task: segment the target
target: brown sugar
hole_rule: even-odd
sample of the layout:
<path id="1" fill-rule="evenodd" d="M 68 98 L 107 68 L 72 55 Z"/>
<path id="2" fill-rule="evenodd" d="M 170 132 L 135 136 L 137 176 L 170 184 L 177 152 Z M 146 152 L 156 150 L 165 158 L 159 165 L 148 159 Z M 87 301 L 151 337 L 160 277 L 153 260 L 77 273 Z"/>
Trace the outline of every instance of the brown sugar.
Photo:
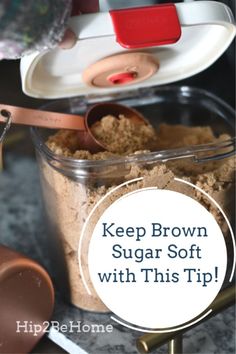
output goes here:
<path id="1" fill-rule="evenodd" d="M 135 129 L 124 116 L 114 120 L 112 116 L 106 116 L 101 122 L 93 127 L 93 133 L 107 145 L 108 151 L 95 154 L 79 150 L 79 144 L 76 132 L 62 130 L 48 138 L 47 145 L 55 154 L 75 159 L 78 167 L 76 176 L 69 177 L 49 165 L 45 160 L 41 160 L 41 171 L 44 196 L 49 223 L 56 234 L 57 242 L 61 244 L 63 255 L 67 268 L 70 287 L 70 299 L 73 304 L 81 308 L 94 311 L 103 311 L 107 310 L 93 290 L 92 295 L 88 295 L 81 280 L 81 275 L 78 263 L 78 247 L 82 230 L 88 220 L 84 233 L 85 237 L 82 248 L 82 267 L 90 289 L 94 289 L 89 278 L 87 256 L 90 238 L 95 225 L 105 209 L 124 194 L 145 187 L 155 187 L 177 191 L 187 195 L 197 200 L 209 210 L 215 217 L 226 237 L 228 230 L 225 220 L 218 208 L 203 194 L 196 189 L 186 184 L 176 181 L 175 177 L 194 184 L 213 197 L 229 217 L 234 201 L 234 191 L 235 163 L 233 157 L 197 164 L 190 158 L 183 158 L 164 162 L 157 159 L 147 162 L 139 159 L 139 154 L 148 155 L 153 148 L 157 151 L 193 145 L 222 141 L 231 138 L 225 134 L 216 139 L 210 127 L 188 127 L 180 125 L 172 125 L 162 124 L 157 132 L 149 125 Z M 88 168 L 80 164 L 92 159 L 95 164 Z M 130 155 L 138 157 L 135 161 L 129 162 L 128 157 Z M 115 164 L 114 160 L 122 158 L 124 162 Z M 119 189 L 113 189 L 124 182 L 128 182 Z M 140 181 L 129 182 L 137 177 L 142 177 Z M 107 160 L 111 161 L 103 167 L 102 163 Z"/>
<path id="2" fill-rule="evenodd" d="M 177 148 L 187 146 L 198 145 L 212 142 L 216 140 L 212 130 L 209 126 L 201 127 L 190 127 L 182 125 L 176 125 L 160 124 L 159 128 L 157 133 L 159 138 L 158 147 L 160 149 L 164 149 Z"/>
<path id="3" fill-rule="evenodd" d="M 152 150 L 155 145 L 157 137 L 154 128 L 149 124 L 138 124 L 127 118 L 122 115 L 117 118 L 110 115 L 104 117 L 99 121 L 92 126 L 91 130 L 95 137 L 105 145 L 108 151 L 120 154 L 128 154 L 134 152 L 138 150 L 142 150 L 147 149 Z"/>

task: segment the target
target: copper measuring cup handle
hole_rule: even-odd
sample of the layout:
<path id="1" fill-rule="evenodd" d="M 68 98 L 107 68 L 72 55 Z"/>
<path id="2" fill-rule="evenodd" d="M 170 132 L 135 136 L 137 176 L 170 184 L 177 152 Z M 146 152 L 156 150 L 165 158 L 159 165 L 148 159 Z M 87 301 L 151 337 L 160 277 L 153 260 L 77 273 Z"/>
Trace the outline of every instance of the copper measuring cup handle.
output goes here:
<path id="1" fill-rule="evenodd" d="M 25 108 L 2 104 L 0 104 L 0 122 L 5 122 L 5 118 L 11 116 L 11 123 L 33 126 L 48 128 L 57 129 L 70 129 L 75 130 L 86 131 L 85 121 L 83 117 L 78 115 L 67 114 L 54 112 L 42 111 L 34 109 Z"/>
<path id="2" fill-rule="evenodd" d="M 16 124 L 46 128 L 55 129 L 62 129 L 77 130 L 80 147 L 82 149 L 88 150 L 94 153 L 94 152 L 103 151 L 104 147 L 96 141 L 92 134 L 87 130 L 86 118 L 79 115 L 75 115 L 66 113 L 60 113 L 56 112 L 44 111 L 7 105 L 0 104 L 0 122 L 7 124 L 4 129 L 0 139 L 2 141 L 11 123 Z"/>
<path id="3" fill-rule="evenodd" d="M 57 129 L 62 129 L 77 130 L 80 149 L 88 150 L 93 153 L 105 150 L 105 147 L 98 141 L 94 138 L 87 124 L 87 115 L 84 117 L 67 113 L 62 113 L 47 111 L 43 111 L 35 109 L 24 108 L 10 105 L 0 104 L 0 123 L 9 123 L 6 130 L 6 126 L 1 137 L 1 142 L 3 138 L 11 123 L 16 124 L 40 127 L 44 128 Z"/>

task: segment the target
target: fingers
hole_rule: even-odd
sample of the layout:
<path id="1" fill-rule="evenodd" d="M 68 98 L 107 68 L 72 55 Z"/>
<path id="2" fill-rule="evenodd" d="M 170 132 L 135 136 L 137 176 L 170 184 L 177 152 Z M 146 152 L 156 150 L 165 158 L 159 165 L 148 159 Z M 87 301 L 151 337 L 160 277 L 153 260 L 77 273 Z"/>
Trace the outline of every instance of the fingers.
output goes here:
<path id="1" fill-rule="evenodd" d="M 70 49 L 76 44 L 77 40 L 77 38 L 75 34 L 72 30 L 68 29 L 67 29 L 61 42 L 59 45 L 59 48 L 64 49 Z"/>

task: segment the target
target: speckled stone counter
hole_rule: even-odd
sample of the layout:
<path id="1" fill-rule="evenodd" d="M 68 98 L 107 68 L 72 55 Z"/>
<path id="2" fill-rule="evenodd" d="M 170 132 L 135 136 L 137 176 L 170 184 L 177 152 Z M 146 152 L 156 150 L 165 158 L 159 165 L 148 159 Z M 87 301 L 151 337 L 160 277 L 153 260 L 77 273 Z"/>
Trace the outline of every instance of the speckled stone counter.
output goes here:
<path id="1" fill-rule="evenodd" d="M 40 198 L 40 190 L 38 174 L 35 158 L 18 155 L 8 152 L 5 157 L 5 168 L 4 172 L 0 174 L 0 213 L 1 217 L 0 228 L 0 242 L 13 248 L 29 256 L 38 261 L 47 268 L 53 278 L 53 267 L 49 261 L 45 244 L 46 232 L 43 220 L 43 216 Z M 79 310 L 74 307 L 64 303 L 57 294 L 56 305 L 53 320 L 57 321 L 61 324 L 68 324 L 70 320 L 74 322 L 79 321 L 83 324 L 113 324 L 113 333 L 65 333 L 60 335 L 56 331 L 50 334 L 51 338 L 60 345 L 64 346 L 69 353 L 74 354 L 79 353 L 102 354 L 133 354 L 138 353 L 135 342 L 140 333 L 126 329 L 112 321 L 109 314 L 95 314 Z M 235 317 L 234 308 L 232 307 L 227 310 L 187 333 L 184 337 L 184 353 L 223 354 L 235 354 Z M 155 352 L 162 354 L 167 353 L 167 348 L 166 345 Z"/>

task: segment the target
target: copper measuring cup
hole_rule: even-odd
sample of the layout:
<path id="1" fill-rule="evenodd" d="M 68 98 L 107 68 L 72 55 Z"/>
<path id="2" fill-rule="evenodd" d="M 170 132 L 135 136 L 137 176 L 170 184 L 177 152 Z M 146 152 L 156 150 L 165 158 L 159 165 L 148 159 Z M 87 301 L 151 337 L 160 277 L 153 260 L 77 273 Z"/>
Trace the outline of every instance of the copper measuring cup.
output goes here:
<path id="1" fill-rule="evenodd" d="M 77 130 L 80 147 L 82 149 L 88 150 L 93 153 L 106 150 L 106 146 L 96 139 L 93 135 L 91 128 L 92 125 L 106 115 L 111 115 L 118 118 L 120 114 L 123 115 L 137 124 L 147 124 L 145 118 L 138 112 L 135 109 L 115 103 L 101 103 L 95 105 L 90 108 L 84 117 L 77 115 L 66 113 L 61 113 L 38 110 L 0 104 L 0 122 L 10 122 L 14 124 L 18 124 L 55 129 L 66 129 Z"/>

